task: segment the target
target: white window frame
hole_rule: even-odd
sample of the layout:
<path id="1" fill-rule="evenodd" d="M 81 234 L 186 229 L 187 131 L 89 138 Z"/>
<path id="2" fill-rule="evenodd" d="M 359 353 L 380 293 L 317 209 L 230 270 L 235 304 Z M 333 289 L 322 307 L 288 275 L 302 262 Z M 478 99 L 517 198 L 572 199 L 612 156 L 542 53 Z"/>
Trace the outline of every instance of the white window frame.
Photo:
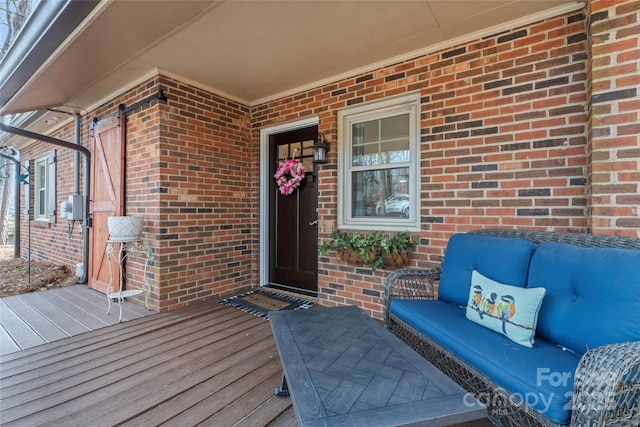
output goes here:
<path id="1" fill-rule="evenodd" d="M 415 232 L 420 230 L 420 169 L 420 91 L 405 94 L 346 108 L 338 111 L 338 228 L 360 230 L 401 231 L 411 231 Z M 402 165 L 409 168 L 409 218 L 383 217 L 353 217 L 352 212 L 352 184 L 351 180 L 352 150 L 352 125 L 358 123 L 395 116 L 409 113 L 409 140 L 410 160 L 408 165 Z"/>
<path id="2" fill-rule="evenodd" d="M 34 159 L 34 176 L 35 178 L 33 183 L 34 199 L 34 220 L 38 221 L 49 222 L 49 208 L 48 204 L 49 200 L 49 193 L 51 190 L 51 185 L 49 177 L 49 154 Z M 44 188 L 40 188 L 40 185 L 42 176 L 41 167 L 44 166 Z M 41 214 L 39 209 L 40 207 L 41 198 L 44 198 L 44 213 Z"/>

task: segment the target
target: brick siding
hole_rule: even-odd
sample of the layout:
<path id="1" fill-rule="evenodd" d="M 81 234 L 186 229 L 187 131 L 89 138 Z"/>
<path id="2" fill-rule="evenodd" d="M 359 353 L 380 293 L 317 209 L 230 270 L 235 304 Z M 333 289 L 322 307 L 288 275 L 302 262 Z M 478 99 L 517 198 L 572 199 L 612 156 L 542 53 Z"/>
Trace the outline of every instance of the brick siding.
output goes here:
<path id="1" fill-rule="evenodd" d="M 168 78 L 161 77 L 160 85 L 165 91 L 169 101 L 160 105 L 160 142 L 156 148 L 157 172 L 145 170 L 150 177 L 145 191 L 157 191 L 159 204 L 154 223 L 154 238 L 160 253 L 158 260 L 161 309 L 178 307 L 186 303 L 231 293 L 240 288 L 249 287 L 256 282 L 252 272 L 257 265 L 252 258 L 254 237 L 257 233 L 257 185 L 253 185 L 252 173 L 257 152 L 251 148 L 249 108 L 245 106 Z"/>
<path id="2" fill-rule="evenodd" d="M 34 169 L 30 170 L 31 191 L 29 204 L 25 203 L 24 185 L 21 185 L 21 206 L 19 210 L 21 217 L 21 242 L 20 253 L 23 258 L 27 258 L 29 254 L 28 241 L 32 242 L 31 253 L 32 259 L 44 260 L 61 265 L 66 265 L 75 272 L 77 263 L 82 262 L 82 240 L 77 222 L 70 235 L 68 221 L 61 221 L 59 217 L 59 206 L 61 202 L 67 200 L 69 195 L 74 194 L 74 151 L 39 143 L 30 145 L 20 152 L 22 166 L 26 166 L 26 161 L 30 161 L 33 168 L 33 160 L 47 154 L 51 149 L 56 149 L 56 173 L 57 177 L 56 188 L 57 203 L 56 208 L 56 223 L 31 220 L 30 228 L 26 208 L 28 204 L 31 208 L 31 215 L 33 219 L 35 178 Z M 67 141 L 74 141 L 74 126 L 70 125 L 53 133 L 51 136 Z"/>
<path id="3" fill-rule="evenodd" d="M 162 311 L 231 293 L 237 289 L 248 288 L 258 280 L 252 275 L 258 264 L 252 259 L 257 231 L 257 185 L 253 184 L 251 173 L 258 161 L 250 143 L 249 108 L 239 104 L 163 76 L 157 76 L 82 117 L 82 143 L 90 149 L 91 120 L 116 113 L 120 104 L 128 106 L 155 93 L 162 88 L 168 99 L 141 106 L 127 115 L 125 186 L 125 214 L 145 217 L 144 241 L 153 248 L 154 260 L 148 270 L 148 281 L 151 286 L 150 304 L 155 311 Z M 82 238 L 78 227 L 68 236 L 68 222 L 59 219 L 55 225 L 33 222 L 32 233 L 33 254 L 38 258 L 72 266 L 82 261 Z M 73 193 L 73 154 L 70 150 L 58 149 L 57 199 L 60 203 Z M 134 256 L 127 259 L 127 281 L 138 284 L 143 281 L 144 259 Z M 21 152 L 23 159 L 33 159 L 48 151 L 51 147 L 43 144 L 33 144 Z M 72 142 L 74 128 L 71 123 L 51 136 Z M 28 251 L 27 228 L 23 224 L 22 256 Z"/>
<path id="4" fill-rule="evenodd" d="M 421 231 L 418 237 L 421 244 L 414 253 L 413 266 L 429 266 L 440 261 L 448 239 L 452 234 L 482 227 L 518 227 L 534 229 L 583 232 L 587 230 L 586 208 L 587 120 L 587 44 L 584 13 L 572 13 L 400 63 L 253 108 L 254 129 L 311 115 L 320 116 L 319 128 L 332 140 L 331 163 L 322 167 L 320 174 L 320 238 L 325 240 L 337 222 L 336 120 L 337 109 L 405 92 L 419 90 L 422 98 L 421 133 Z M 358 304 L 376 316 L 380 315 L 385 274 L 347 265 L 336 257 L 322 257 L 320 261 L 320 298 L 324 304 Z"/>
<path id="5" fill-rule="evenodd" d="M 589 23 L 591 71 L 590 85 L 591 110 L 588 178 L 589 186 L 589 224 L 594 233 L 618 234 L 640 237 L 640 1 L 604 1 L 598 0 L 590 2 Z"/>
<path id="6" fill-rule="evenodd" d="M 337 113 L 341 108 L 412 91 L 421 91 L 420 204 L 421 232 L 414 234 L 420 243 L 413 256 L 412 267 L 428 267 L 440 261 L 450 235 L 481 227 L 497 227 L 639 235 L 638 214 L 640 143 L 638 137 L 638 97 L 630 96 L 638 87 L 638 3 L 593 1 L 587 13 L 571 13 L 466 43 L 252 107 L 246 106 L 161 75 L 141 84 L 83 118 L 83 142 L 88 140 L 89 118 L 114 113 L 119 102 L 128 105 L 162 88 L 169 99 L 135 111 L 127 117 L 126 213 L 145 216 L 145 241 L 153 246 L 155 261 L 149 272 L 154 310 L 165 310 L 230 293 L 259 283 L 259 183 L 260 129 L 314 115 L 332 146 L 328 162 L 319 169 L 319 236 L 323 241 L 337 225 Z M 319 259 L 319 298 L 324 305 L 356 304 L 380 318 L 385 272 L 350 266 L 332 255 Z M 80 261 L 80 237 L 77 230 L 68 239 L 64 222 L 34 232 L 52 245 L 36 248 L 39 256 L 63 263 Z M 58 201 L 72 192 L 72 180 L 63 172 L 72 170 L 72 154 L 60 153 Z M 127 266 L 130 280 L 142 280 L 142 263 L 134 261 Z M 25 160 L 48 148 L 35 144 L 22 153 Z M 72 125 L 53 135 L 72 141 Z"/>

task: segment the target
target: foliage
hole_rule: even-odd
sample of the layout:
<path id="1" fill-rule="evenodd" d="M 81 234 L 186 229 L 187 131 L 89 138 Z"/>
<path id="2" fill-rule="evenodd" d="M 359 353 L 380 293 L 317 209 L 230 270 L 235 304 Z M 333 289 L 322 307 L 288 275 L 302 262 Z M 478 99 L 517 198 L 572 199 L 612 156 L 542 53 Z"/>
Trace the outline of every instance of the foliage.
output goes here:
<path id="1" fill-rule="evenodd" d="M 0 61 L 3 58 L 14 40 L 22 28 L 27 19 L 34 9 L 38 0 L 0 0 Z"/>
<path id="2" fill-rule="evenodd" d="M 384 235 L 378 231 L 363 235 L 359 233 L 350 233 L 334 230 L 331 234 L 331 240 L 322 242 L 319 249 L 321 255 L 326 256 L 330 250 L 336 250 L 345 253 L 347 256 L 342 258 L 351 262 L 361 262 L 371 268 L 374 273 L 376 269 L 385 267 L 389 255 L 398 254 L 405 254 L 415 246 L 417 242 L 413 241 L 410 233 L 406 232 L 400 232 L 389 235 Z"/>

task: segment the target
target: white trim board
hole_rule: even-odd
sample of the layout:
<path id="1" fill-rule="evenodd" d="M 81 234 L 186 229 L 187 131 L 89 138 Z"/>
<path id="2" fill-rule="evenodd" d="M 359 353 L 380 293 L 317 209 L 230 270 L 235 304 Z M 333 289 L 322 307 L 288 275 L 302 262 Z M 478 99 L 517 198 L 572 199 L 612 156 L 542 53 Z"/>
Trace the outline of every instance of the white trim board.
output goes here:
<path id="1" fill-rule="evenodd" d="M 259 245 L 260 260 L 259 261 L 259 285 L 262 286 L 269 284 L 269 196 L 268 192 L 269 184 L 269 180 L 274 178 L 270 177 L 268 159 L 269 161 L 269 136 L 275 134 L 281 133 L 311 126 L 319 126 L 319 117 L 311 117 L 295 121 L 284 123 L 261 129 L 260 132 L 260 204 L 259 211 L 260 215 L 259 232 L 260 236 Z"/>

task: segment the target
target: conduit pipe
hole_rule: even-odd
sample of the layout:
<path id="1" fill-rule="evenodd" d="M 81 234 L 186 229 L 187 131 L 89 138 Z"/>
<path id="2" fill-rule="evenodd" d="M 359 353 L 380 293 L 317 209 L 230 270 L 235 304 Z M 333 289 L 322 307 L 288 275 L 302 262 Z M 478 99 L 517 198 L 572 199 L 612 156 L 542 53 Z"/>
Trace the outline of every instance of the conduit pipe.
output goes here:
<path id="1" fill-rule="evenodd" d="M 88 149 L 79 144 L 72 143 L 59 139 L 18 128 L 7 125 L 0 122 L 0 130 L 9 133 L 25 137 L 76 151 L 83 155 L 84 160 L 83 169 L 84 176 L 83 181 L 84 181 L 83 192 L 84 204 L 83 239 L 83 271 L 80 283 L 86 284 L 88 280 L 89 254 L 89 229 L 91 225 L 91 220 L 89 210 L 89 204 L 90 196 L 89 192 L 90 186 L 90 175 L 91 153 Z M 75 120 L 80 120 L 77 116 Z"/>
<path id="2" fill-rule="evenodd" d="M 80 194 L 80 182 L 79 184 L 80 176 L 79 172 L 80 158 L 80 151 L 75 151 L 74 156 L 74 194 Z M 75 126 L 75 136 L 74 141 L 76 145 L 81 146 L 81 116 L 78 112 L 74 114 Z M 87 180 L 85 185 L 89 185 Z"/>

